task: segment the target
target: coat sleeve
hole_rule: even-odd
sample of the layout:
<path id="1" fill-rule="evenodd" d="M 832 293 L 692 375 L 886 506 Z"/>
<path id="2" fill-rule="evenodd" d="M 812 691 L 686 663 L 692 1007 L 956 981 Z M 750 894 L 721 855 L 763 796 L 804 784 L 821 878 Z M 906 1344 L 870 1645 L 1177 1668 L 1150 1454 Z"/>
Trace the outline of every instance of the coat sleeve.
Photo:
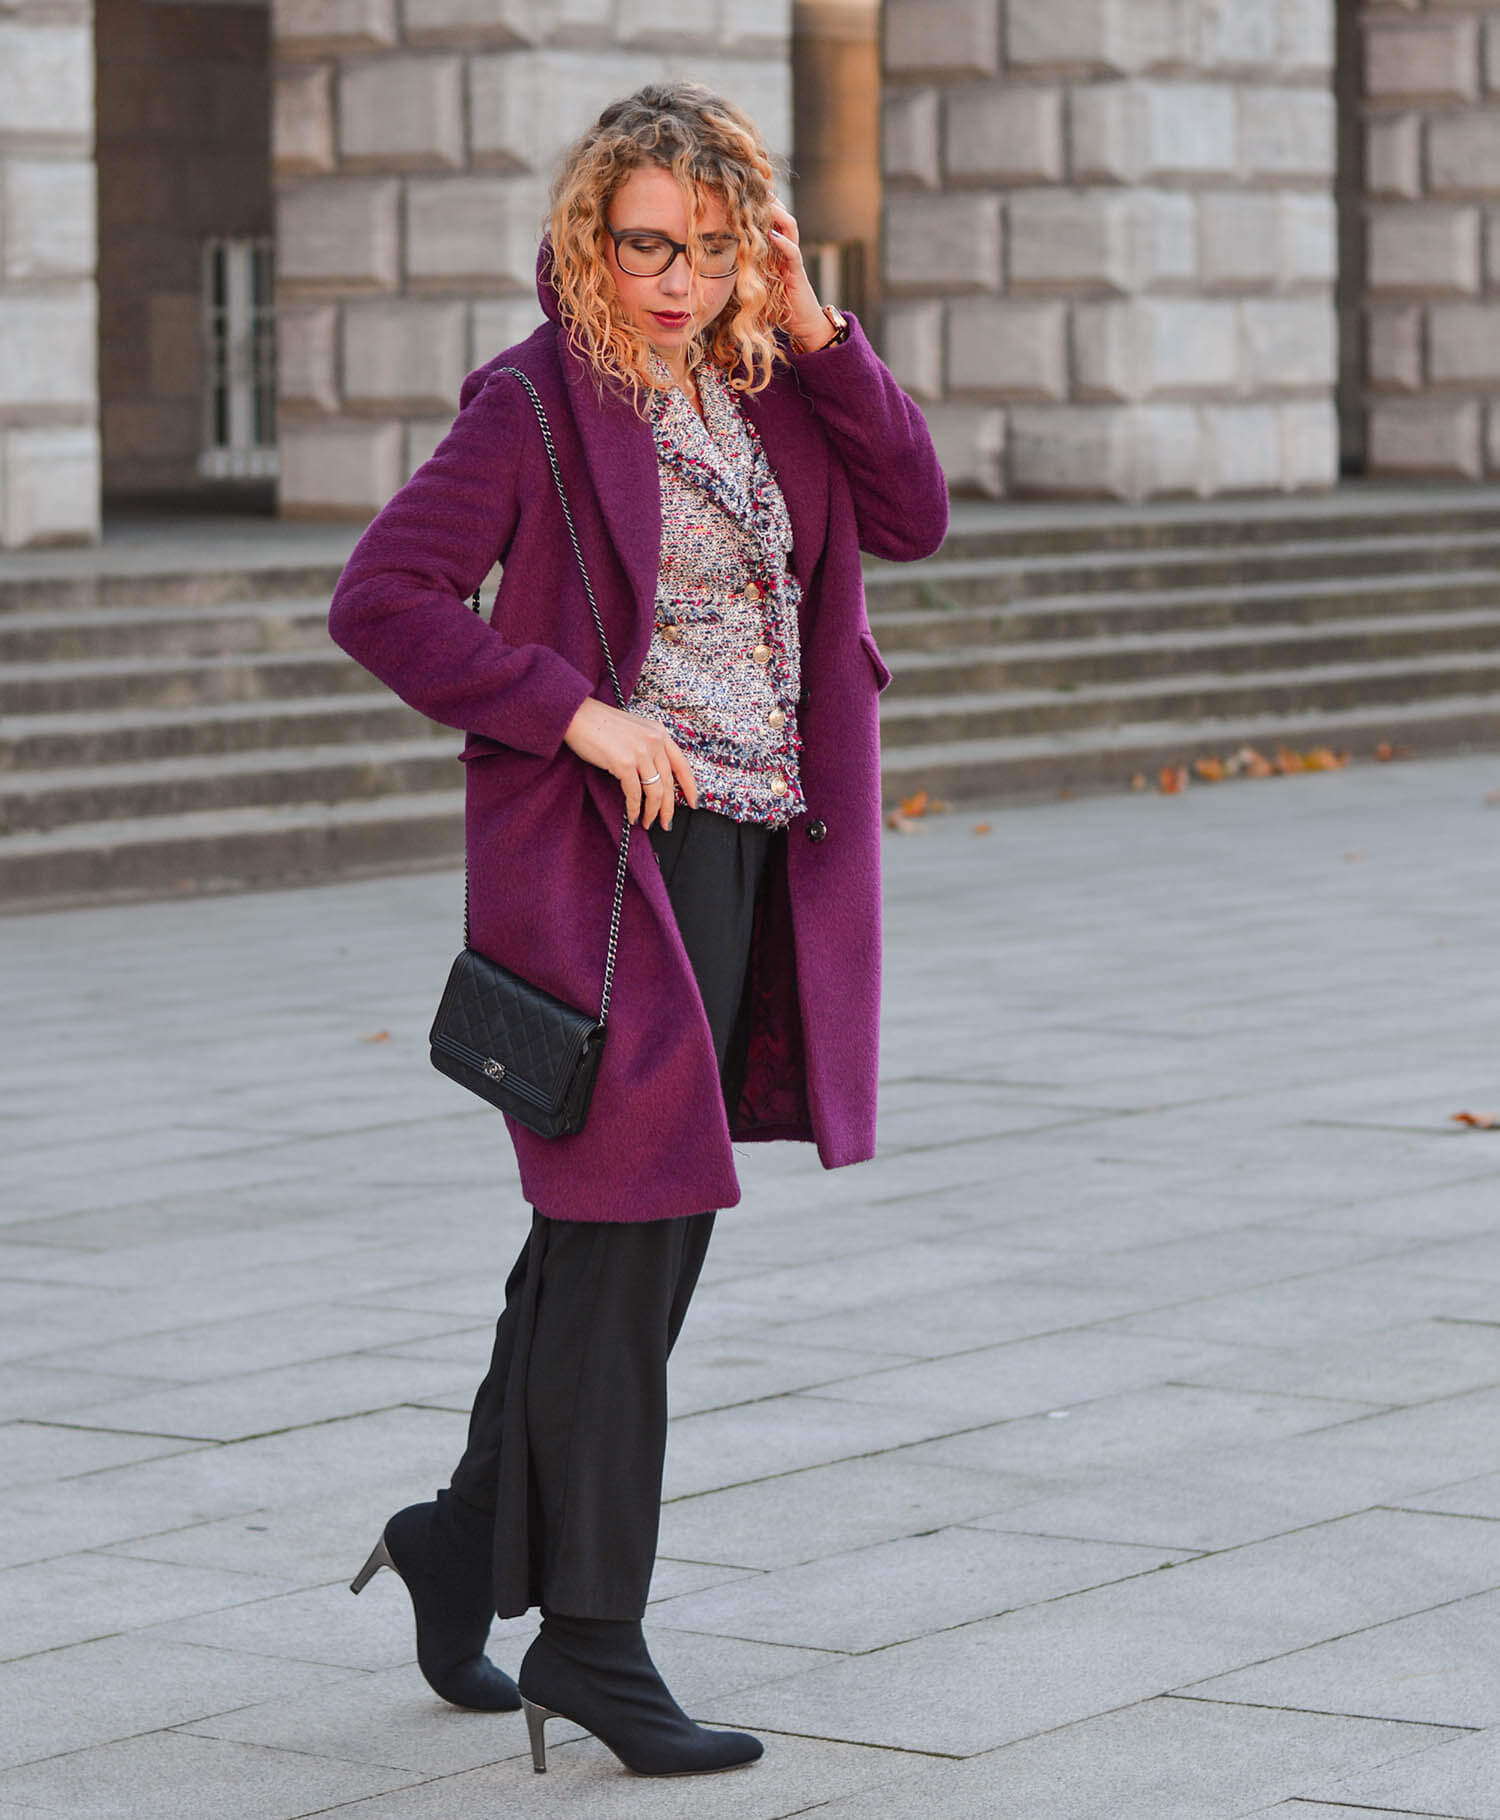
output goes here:
<path id="1" fill-rule="evenodd" d="M 899 386 L 874 351 L 855 317 L 849 316 L 850 336 L 843 344 L 790 357 L 802 391 L 809 400 L 847 472 L 853 495 L 860 547 L 872 555 L 891 560 L 915 560 L 932 554 L 942 543 L 948 524 L 948 489 L 922 412 Z"/>
<path id="2" fill-rule="evenodd" d="M 332 597 L 328 627 L 335 642 L 409 704 L 430 718 L 545 758 L 555 756 L 574 713 L 593 692 L 591 681 L 548 645 L 509 643 L 465 603 L 511 542 L 519 514 L 518 457 L 533 411 L 516 383 L 492 378 L 467 401 L 440 447 L 375 517 L 349 558 Z"/>

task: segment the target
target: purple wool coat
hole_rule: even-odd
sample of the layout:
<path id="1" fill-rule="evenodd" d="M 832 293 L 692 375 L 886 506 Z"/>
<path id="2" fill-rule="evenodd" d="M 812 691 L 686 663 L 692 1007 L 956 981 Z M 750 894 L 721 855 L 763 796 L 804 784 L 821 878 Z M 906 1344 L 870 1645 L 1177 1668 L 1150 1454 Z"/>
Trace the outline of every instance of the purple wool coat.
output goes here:
<path id="1" fill-rule="evenodd" d="M 726 1117 L 707 1020 L 648 838 L 634 830 L 607 1040 L 584 1131 L 549 1141 L 508 1120 L 526 1197 L 548 1217 L 616 1222 L 687 1216 L 739 1201 L 731 1140 L 812 1139 L 827 1168 L 869 1159 L 875 1143 L 880 950 L 880 798 L 877 693 L 890 680 L 867 625 L 859 550 L 902 561 L 934 552 L 947 530 L 947 489 L 924 421 L 852 321 L 845 345 L 794 357 L 747 406 L 784 494 L 794 534 L 805 692 L 799 715 L 807 812 L 792 823 L 763 899 L 750 962 L 751 1036 L 745 1089 L 732 1122 Z M 586 698 L 614 700 L 530 400 L 504 364 L 524 370 L 543 399 L 620 682 L 629 698 L 652 638 L 660 537 L 659 481 L 651 426 L 623 399 L 600 391 L 562 332 L 544 244 L 538 285 L 548 322 L 465 380 L 459 415 L 438 450 L 373 520 L 350 557 L 332 598 L 329 630 L 341 647 L 425 716 L 463 730 L 472 945 L 581 1009 L 598 1008 L 623 800 L 617 780 L 573 755 L 562 735 Z M 489 623 L 465 603 L 498 558 L 504 570 Z"/>

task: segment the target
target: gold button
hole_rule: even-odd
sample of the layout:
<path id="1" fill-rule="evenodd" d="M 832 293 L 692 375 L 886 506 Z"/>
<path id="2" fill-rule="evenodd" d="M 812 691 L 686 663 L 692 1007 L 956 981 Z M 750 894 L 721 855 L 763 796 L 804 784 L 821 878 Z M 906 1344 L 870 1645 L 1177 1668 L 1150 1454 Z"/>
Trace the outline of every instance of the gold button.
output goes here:
<path id="1" fill-rule="evenodd" d="M 772 655 L 771 647 L 763 643 L 754 647 L 751 654 L 752 660 L 762 668 L 768 664 Z"/>
<path id="2" fill-rule="evenodd" d="M 785 713 L 779 706 L 769 712 L 767 724 L 771 729 L 778 731 L 785 727 L 787 718 Z"/>
<path id="3" fill-rule="evenodd" d="M 752 601 L 759 601 L 762 597 L 762 590 L 756 582 L 751 580 L 744 589 L 745 598 Z"/>
<path id="4" fill-rule="evenodd" d="M 680 642 L 682 635 L 681 627 L 675 623 L 666 625 L 662 629 L 662 637 L 666 640 L 673 643 Z"/>
<path id="5" fill-rule="evenodd" d="M 779 798 L 787 794 L 788 786 L 786 779 L 778 774 L 771 777 L 769 788 L 773 797 Z"/>

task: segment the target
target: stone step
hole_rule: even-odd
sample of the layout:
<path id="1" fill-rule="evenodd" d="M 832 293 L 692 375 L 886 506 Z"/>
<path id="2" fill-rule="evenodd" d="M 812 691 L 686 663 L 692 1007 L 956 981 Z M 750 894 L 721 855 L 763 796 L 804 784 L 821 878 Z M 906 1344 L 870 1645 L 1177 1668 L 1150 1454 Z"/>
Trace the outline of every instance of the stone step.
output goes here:
<path id="1" fill-rule="evenodd" d="M 41 832 L 77 824 L 262 805 L 333 802 L 462 787 L 458 757 L 463 735 L 453 731 L 447 740 L 430 737 L 300 749 L 250 751 L 18 773 L 0 772 L 0 833 Z"/>
<path id="2" fill-rule="evenodd" d="M 865 573 L 871 609 L 910 611 L 1021 600 L 1030 597 L 1092 593 L 1157 592 L 1175 588 L 1238 587 L 1248 584 L 1403 574 L 1414 576 L 1459 570 L 1500 572 L 1500 534 L 1458 538 L 1442 535 L 1364 538 L 1343 544 L 1321 541 L 1292 543 L 1272 549 L 1243 546 L 1212 550 L 1170 548 L 1148 553 L 1089 550 L 1080 554 L 1018 558 L 986 557 L 956 560 L 940 555 L 914 565 L 876 564 Z"/>
<path id="3" fill-rule="evenodd" d="M 1328 623 L 1375 614 L 1381 617 L 1416 616 L 1500 605 L 1500 572 L 1479 569 L 1414 578 L 1403 574 L 1310 582 L 1266 583 L 1162 591 L 1058 596 L 968 607 L 934 606 L 915 611 L 892 611 L 871 602 L 870 621 L 881 648 L 888 656 L 902 652 L 1077 638 L 1101 640 L 1152 632 L 1164 634 L 1219 627 Z"/>
<path id="4" fill-rule="evenodd" d="M 0 837 L 0 907 L 30 909 L 73 903 L 287 885 L 330 878 L 376 875 L 463 861 L 463 794 L 461 788 L 330 804 L 312 803 L 249 806 L 135 820 L 114 820 Z M 454 928 L 458 930 L 459 902 L 456 898 Z"/>
<path id="5" fill-rule="evenodd" d="M 1188 764 L 1199 755 L 1224 757 L 1249 744 L 1271 758 L 1282 744 L 1302 753 L 1320 745 L 1349 752 L 1356 762 L 1372 759 L 1385 741 L 1424 755 L 1494 747 L 1500 742 L 1500 696 L 1475 695 L 1305 714 L 1245 714 L 1211 723 L 1166 721 L 1127 726 L 1075 729 L 1029 737 L 978 739 L 915 745 L 885 752 L 882 770 L 885 801 L 894 805 L 922 788 L 945 800 L 1126 788 L 1135 774 L 1144 774 L 1154 786 L 1160 767 Z"/>
<path id="6" fill-rule="evenodd" d="M 1500 651 L 1500 605 L 1454 613 L 1395 617 L 1276 628 L 1234 627 L 1159 635 L 1148 634 L 964 647 L 939 651 L 904 651 L 891 659 L 894 681 L 885 702 L 985 691 L 1073 688 L 1082 684 L 1213 673 L 1233 675 L 1324 666 L 1390 662 L 1401 658 Z"/>
<path id="7" fill-rule="evenodd" d="M 17 716 L 87 712 L 119 707 L 164 708 L 220 703 L 270 701 L 348 693 L 368 694 L 382 686 L 325 638 L 322 651 L 227 653 L 204 658 L 122 657 L 0 665 L 0 703 Z"/>
<path id="8" fill-rule="evenodd" d="M 1406 659 L 1389 662 L 1321 665 L 1231 677 L 1202 673 L 1135 681 L 1083 684 L 1068 690 L 972 691 L 935 698 L 888 699 L 880 720 L 884 748 L 1033 735 L 1146 722 L 1219 722 L 1259 714 L 1308 716 L 1383 703 L 1392 704 L 1500 692 L 1500 654 Z M 1219 737 L 1210 727 L 1205 737 Z"/>
<path id="9" fill-rule="evenodd" d="M 1247 498 L 1224 501 L 1171 501 L 1140 505 L 1098 502 L 986 505 L 955 501 L 945 553 L 950 556 L 1020 556 L 1104 549 L 1127 550 L 1281 543 L 1319 539 L 1358 539 L 1376 531 L 1392 534 L 1432 532 L 1451 535 L 1500 530 L 1500 491 L 1493 487 L 1392 489 L 1344 487 L 1335 494 L 1281 499 Z"/>
<path id="10" fill-rule="evenodd" d="M 143 608 L 91 608 L 66 611 L 26 611 L 0 617 L 0 664 L 152 656 L 189 658 L 246 652 L 321 650 L 328 648 L 327 599 Z"/>
<path id="11" fill-rule="evenodd" d="M 453 740 L 454 731 L 431 722 L 384 689 L 282 701 L 233 702 L 190 708 L 135 709 L 9 717 L 0 727 L 0 775 L 44 768 L 106 765 L 185 755 L 313 746 L 427 736 Z"/>
<path id="12" fill-rule="evenodd" d="M 0 574 L 0 616 L 42 610 L 57 611 L 114 607 L 201 606 L 277 599 L 329 599 L 343 569 L 339 562 L 226 563 L 223 567 L 141 568 L 49 574 Z"/>

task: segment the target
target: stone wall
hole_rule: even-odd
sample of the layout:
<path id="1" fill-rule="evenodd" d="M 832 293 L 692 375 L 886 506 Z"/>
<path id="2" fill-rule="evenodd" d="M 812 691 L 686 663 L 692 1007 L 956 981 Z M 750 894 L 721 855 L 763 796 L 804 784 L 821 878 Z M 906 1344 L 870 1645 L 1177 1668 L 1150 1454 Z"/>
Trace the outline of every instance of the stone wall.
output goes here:
<path id="1" fill-rule="evenodd" d="M 0 547 L 94 539 L 99 525 L 99 449 L 97 437 L 93 40 L 89 0 L 0 0 Z"/>
<path id="2" fill-rule="evenodd" d="M 554 160 L 609 100 L 666 74 L 703 79 L 748 109 L 780 157 L 790 150 L 789 0 L 404 0 L 276 0 L 273 138 L 277 207 L 281 510 L 289 515 L 369 517 L 428 454 L 449 426 L 464 373 L 536 326 L 534 266 Z"/>
<path id="3" fill-rule="evenodd" d="M 1473 478 L 1500 471 L 1500 11 L 1486 6 L 1406 0 L 1402 5 L 1364 3 L 1366 144 L 1367 459 L 1371 472 Z"/>
<path id="4" fill-rule="evenodd" d="M 955 489 L 987 494 L 1146 496 L 1325 487 L 1337 479 L 1333 49 L 1333 0 L 886 0 L 884 117 L 886 352 L 904 382 L 925 401 Z"/>
<path id="5" fill-rule="evenodd" d="M 272 232 L 269 131 L 269 14 L 264 4 L 172 4 L 165 0 L 96 0 L 99 182 L 100 392 L 105 496 L 199 495 L 222 500 L 241 490 L 241 482 L 199 479 L 197 464 L 203 436 L 202 257 L 208 238 L 260 238 Z"/>

